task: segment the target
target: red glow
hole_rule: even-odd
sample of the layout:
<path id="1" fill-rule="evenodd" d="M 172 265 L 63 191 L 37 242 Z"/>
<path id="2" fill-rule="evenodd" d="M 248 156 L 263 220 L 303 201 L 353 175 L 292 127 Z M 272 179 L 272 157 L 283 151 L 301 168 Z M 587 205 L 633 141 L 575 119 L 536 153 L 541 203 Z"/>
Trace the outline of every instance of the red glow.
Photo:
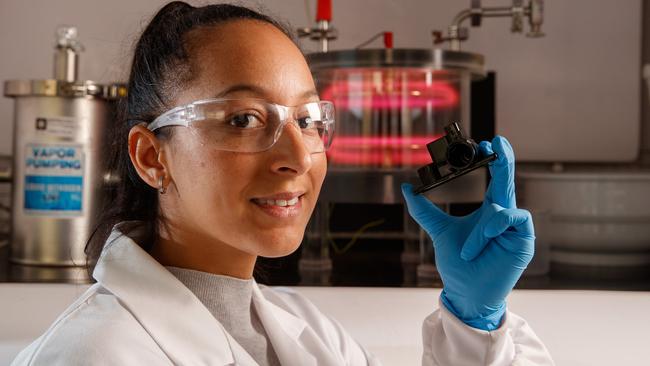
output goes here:
<path id="1" fill-rule="evenodd" d="M 338 120 L 337 124 L 361 123 L 361 116 L 373 117 L 377 111 L 379 118 L 387 113 L 398 118 L 403 112 L 410 113 L 416 109 L 428 109 L 417 113 L 434 113 L 438 110 L 454 109 L 459 107 L 458 85 L 445 73 L 430 73 L 426 70 L 405 68 L 351 68 L 336 70 L 331 76 L 330 82 L 325 84 L 321 94 L 322 99 L 331 100 L 339 111 L 338 117 L 349 115 L 353 120 Z M 431 158 L 426 148 L 426 144 L 440 137 L 435 135 L 403 136 L 392 134 L 388 136 L 379 136 L 380 126 L 375 126 L 371 136 L 354 136 L 339 134 L 333 139 L 333 143 L 327 154 L 330 162 L 335 165 L 382 167 L 404 167 L 419 166 L 431 163 Z M 385 34 L 385 41 L 391 43 L 391 34 Z M 416 126 L 413 132 L 418 131 Z"/>
<path id="2" fill-rule="evenodd" d="M 426 148 L 426 144 L 440 137 L 441 136 L 407 136 L 403 137 L 393 136 L 386 137 L 376 136 L 369 137 L 359 136 L 338 136 L 334 138 L 332 145 L 327 155 L 330 162 L 334 164 L 347 165 L 374 166 L 381 167 L 381 166 L 390 167 L 424 165 L 431 162 L 431 158 Z"/>
<path id="3" fill-rule="evenodd" d="M 415 149 L 424 148 L 427 143 L 432 141 L 437 137 L 425 136 L 406 136 L 402 137 L 398 136 L 389 136 L 385 137 L 379 136 L 337 136 L 332 142 L 332 147 L 339 145 L 348 147 L 349 146 L 359 149 L 363 149 L 369 147 L 385 147 L 405 149 Z"/>
<path id="4" fill-rule="evenodd" d="M 447 83 L 440 81 L 429 83 L 423 80 L 415 80 L 402 81 L 398 79 L 378 84 L 364 77 L 364 81 L 350 80 L 342 80 L 333 82 L 322 93 L 322 99 L 333 101 L 336 107 L 346 109 L 350 108 L 397 109 L 405 107 L 410 108 L 420 108 L 425 107 L 442 108 L 457 107 L 459 98 L 457 91 Z"/>

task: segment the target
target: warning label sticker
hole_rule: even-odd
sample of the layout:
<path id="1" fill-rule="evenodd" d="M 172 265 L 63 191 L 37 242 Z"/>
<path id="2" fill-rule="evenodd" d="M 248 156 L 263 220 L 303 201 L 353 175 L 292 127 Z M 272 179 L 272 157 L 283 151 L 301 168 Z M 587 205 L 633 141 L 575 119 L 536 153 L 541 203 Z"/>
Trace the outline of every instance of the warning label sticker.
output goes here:
<path id="1" fill-rule="evenodd" d="M 69 216 L 82 214 L 84 163 L 83 147 L 78 145 L 71 145 L 27 144 L 25 154 L 24 208 L 26 213 Z"/>
<path id="2" fill-rule="evenodd" d="M 76 118 L 70 117 L 38 117 L 35 121 L 35 129 L 36 135 L 40 138 L 56 138 L 65 141 L 69 141 L 74 139 L 81 125 L 81 121 Z"/>

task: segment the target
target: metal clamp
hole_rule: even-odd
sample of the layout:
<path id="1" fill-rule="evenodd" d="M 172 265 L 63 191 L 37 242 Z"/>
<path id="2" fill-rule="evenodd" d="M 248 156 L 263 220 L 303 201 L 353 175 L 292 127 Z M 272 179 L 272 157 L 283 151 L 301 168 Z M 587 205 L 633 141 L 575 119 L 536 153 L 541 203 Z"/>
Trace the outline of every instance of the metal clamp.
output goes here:
<path id="1" fill-rule="evenodd" d="M 321 52 L 328 52 L 329 48 L 329 41 L 334 40 L 338 38 L 338 32 L 335 28 L 331 28 L 328 21 L 324 20 L 318 21 L 318 26 L 310 28 L 308 27 L 302 28 L 298 28 L 297 32 L 300 38 L 309 37 L 309 39 L 319 41 L 321 44 Z"/>

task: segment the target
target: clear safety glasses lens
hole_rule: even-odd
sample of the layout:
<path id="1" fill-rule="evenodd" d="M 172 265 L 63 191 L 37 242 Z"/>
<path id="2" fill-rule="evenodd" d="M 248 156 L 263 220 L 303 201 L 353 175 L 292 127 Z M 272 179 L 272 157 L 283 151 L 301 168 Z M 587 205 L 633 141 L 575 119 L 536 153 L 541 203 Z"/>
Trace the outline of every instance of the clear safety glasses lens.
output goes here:
<path id="1" fill-rule="evenodd" d="M 281 136 L 284 126 L 288 123 L 295 123 L 300 129 L 305 146 L 310 153 L 317 153 L 326 151 L 331 144 L 334 131 L 334 107 L 331 102 L 323 101 L 308 103 L 294 107 L 283 106 L 256 99 L 215 99 L 195 102 L 189 105 L 172 109 L 159 117 L 148 126 L 151 131 L 165 126 L 180 125 L 190 127 L 207 144 L 213 145 L 215 149 L 237 152 L 259 152 L 271 148 Z"/>

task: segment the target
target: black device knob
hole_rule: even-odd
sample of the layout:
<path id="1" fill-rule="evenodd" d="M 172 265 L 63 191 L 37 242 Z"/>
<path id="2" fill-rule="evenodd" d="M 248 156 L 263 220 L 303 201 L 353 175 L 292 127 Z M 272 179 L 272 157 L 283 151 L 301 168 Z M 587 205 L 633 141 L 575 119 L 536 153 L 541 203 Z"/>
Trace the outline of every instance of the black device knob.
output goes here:
<path id="1" fill-rule="evenodd" d="M 493 153 L 485 156 L 479 151 L 479 146 L 475 141 L 464 136 L 457 123 L 451 123 L 445 127 L 446 135 L 431 142 L 426 145 L 432 159 L 432 163 L 419 168 L 417 172 L 422 183 L 422 186 L 415 188 L 414 193 L 419 194 L 431 189 L 435 188 L 482 166 L 486 165 L 497 158 L 497 155 Z"/>
<path id="2" fill-rule="evenodd" d="M 476 159 L 478 155 L 478 145 L 469 140 L 462 141 L 456 141 L 450 144 L 447 150 L 447 160 L 451 168 L 458 170 L 464 169 L 468 167 L 473 164 Z"/>

